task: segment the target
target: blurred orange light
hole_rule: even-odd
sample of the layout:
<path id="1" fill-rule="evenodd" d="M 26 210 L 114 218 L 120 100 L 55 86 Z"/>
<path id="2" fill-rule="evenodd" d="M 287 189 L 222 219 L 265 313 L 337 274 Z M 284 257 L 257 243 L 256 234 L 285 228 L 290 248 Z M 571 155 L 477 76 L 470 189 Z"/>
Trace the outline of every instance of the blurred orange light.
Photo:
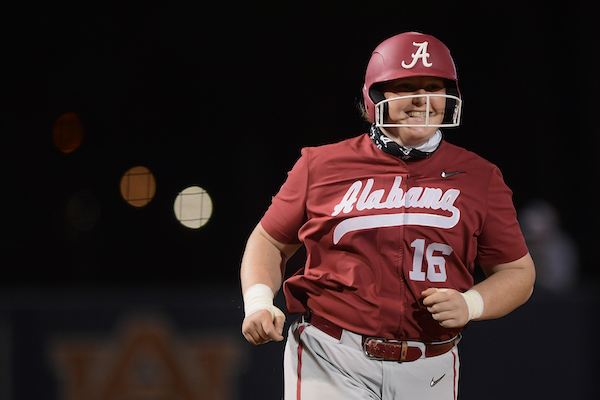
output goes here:
<path id="1" fill-rule="evenodd" d="M 121 195 L 127 202 L 135 207 L 142 207 L 148 204 L 154 197 L 156 190 L 156 183 L 153 175 L 145 166 L 136 166 L 127 171 L 123 176 L 121 180 L 120 187 Z"/>

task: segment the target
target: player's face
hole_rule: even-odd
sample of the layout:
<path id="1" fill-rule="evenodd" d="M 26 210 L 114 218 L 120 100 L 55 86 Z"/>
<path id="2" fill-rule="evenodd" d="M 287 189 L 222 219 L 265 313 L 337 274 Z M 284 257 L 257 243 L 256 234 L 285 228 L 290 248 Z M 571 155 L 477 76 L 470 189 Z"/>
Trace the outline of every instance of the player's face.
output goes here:
<path id="1" fill-rule="evenodd" d="M 384 97 L 390 99 L 405 96 L 423 94 L 446 94 L 445 82 L 442 78 L 432 77 L 409 77 L 387 82 L 383 87 Z M 427 105 L 427 97 L 415 97 L 413 98 L 395 100 L 388 102 L 388 115 L 385 122 L 394 124 L 425 125 Z M 402 145 L 415 147 L 425 142 L 432 137 L 438 128 L 436 127 L 425 126 L 421 127 L 385 127 L 385 131 L 396 141 Z M 443 122 L 446 101 L 445 97 L 429 97 L 429 125 L 437 125 Z"/>

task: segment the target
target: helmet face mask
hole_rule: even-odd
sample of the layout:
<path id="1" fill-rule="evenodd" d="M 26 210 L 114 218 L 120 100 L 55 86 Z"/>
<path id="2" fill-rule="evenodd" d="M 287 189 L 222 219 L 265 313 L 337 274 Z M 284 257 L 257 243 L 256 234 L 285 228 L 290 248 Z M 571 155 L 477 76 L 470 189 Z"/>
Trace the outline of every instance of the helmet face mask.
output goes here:
<path id="1" fill-rule="evenodd" d="M 376 126 L 380 128 L 395 127 L 455 127 L 459 126 L 462 106 L 462 100 L 456 96 L 448 94 L 417 94 L 413 95 L 402 96 L 385 99 L 375 103 L 375 116 L 374 121 Z M 416 98 L 426 98 L 425 122 L 421 124 L 410 124 L 385 122 L 388 115 L 388 103 L 400 100 L 413 99 Z M 436 124 L 430 121 L 431 101 L 432 98 L 444 98 L 446 102 L 444 117 L 442 123 Z"/>
<path id="2" fill-rule="evenodd" d="M 458 89 L 457 76 L 454 62 L 447 47 L 435 37 L 415 32 L 407 32 L 392 37 L 379 44 L 372 54 L 367 67 L 363 89 L 363 98 L 365 110 L 370 120 L 379 127 L 408 126 L 404 124 L 392 124 L 385 121 L 388 109 L 388 102 L 403 98 L 408 98 L 412 96 L 405 96 L 387 100 L 381 91 L 382 83 L 404 78 L 423 76 L 443 78 L 447 83 L 447 94 L 419 94 L 411 97 L 426 97 L 428 108 L 432 97 L 446 97 L 445 117 L 442 124 L 430 124 L 427 117 L 426 124 L 410 125 L 421 127 L 426 126 L 455 127 L 459 125 L 462 106 L 462 100 Z"/>

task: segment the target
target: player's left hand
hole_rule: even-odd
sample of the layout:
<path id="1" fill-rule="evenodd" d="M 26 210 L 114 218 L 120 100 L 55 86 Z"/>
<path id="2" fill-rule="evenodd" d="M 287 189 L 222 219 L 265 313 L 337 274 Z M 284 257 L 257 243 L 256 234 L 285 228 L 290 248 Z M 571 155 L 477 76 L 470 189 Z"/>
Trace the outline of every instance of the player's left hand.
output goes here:
<path id="1" fill-rule="evenodd" d="M 457 328 L 465 326 L 469 321 L 469 313 L 467 304 L 461 293 L 453 289 L 428 288 L 421 293 L 424 296 L 423 303 L 431 314 L 433 319 L 437 321 L 443 328 Z"/>

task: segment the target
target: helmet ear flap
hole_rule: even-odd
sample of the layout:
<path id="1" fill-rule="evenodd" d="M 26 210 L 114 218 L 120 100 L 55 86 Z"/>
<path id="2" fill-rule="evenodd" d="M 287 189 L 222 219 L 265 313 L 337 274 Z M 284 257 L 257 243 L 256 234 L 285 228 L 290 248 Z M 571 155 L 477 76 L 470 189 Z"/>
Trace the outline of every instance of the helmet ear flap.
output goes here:
<path id="1" fill-rule="evenodd" d="M 459 106 L 456 100 L 449 98 L 446 99 L 444 118 L 442 123 L 453 124 L 455 115 L 457 112 L 457 107 Z M 454 96 L 459 97 L 459 92 L 455 81 L 450 80 L 446 80 L 446 94 Z"/>
<path id="2" fill-rule="evenodd" d="M 371 87 L 369 91 L 369 95 L 375 106 L 382 101 L 386 99 L 383 93 L 377 86 L 381 86 L 379 85 L 373 85 L 373 87 Z M 383 104 L 383 108 L 381 111 L 385 117 L 388 115 L 389 106 L 387 102 Z M 378 122 L 376 121 L 371 121 L 374 122 Z"/>

